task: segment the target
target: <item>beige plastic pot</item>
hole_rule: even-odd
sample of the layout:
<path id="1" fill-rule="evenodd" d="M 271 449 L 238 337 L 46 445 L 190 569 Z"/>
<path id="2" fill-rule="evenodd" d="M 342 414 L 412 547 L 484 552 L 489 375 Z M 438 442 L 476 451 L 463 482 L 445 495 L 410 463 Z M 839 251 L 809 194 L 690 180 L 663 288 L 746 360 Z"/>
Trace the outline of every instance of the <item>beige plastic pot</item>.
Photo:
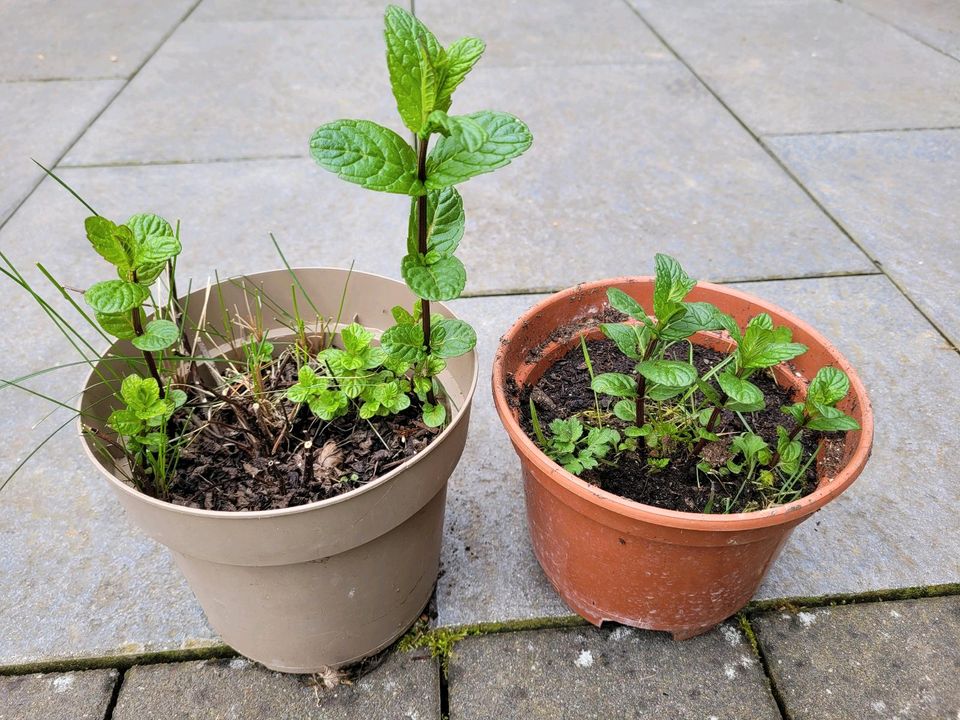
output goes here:
<path id="1" fill-rule="evenodd" d="M 874 415 L 859 375 L 833 345 L 808 324 L 775 305 L 733 289 L 709 283 L 698 283 L 688 300 L 710 302 L 733 316 L 742 327 L 756 313 L 768 312 L 776 324 L 790 327 L 796 340 L 810 349 L 792 362 L 799 378 L 781 366 L 776 374 L 778 382 L 802 392 L 818 369 L 828 364 L 846 371 L 852 390 L 839 407 L 860 421 L 861 431 L 846 433 L 842 466 L 835 474 L 822 476 L 816 491 L 791 503 L 757 512 L 709 515 L 668 510 L 633 502 L 586 483 L 547 458 L 521 428 L 518 415 L 518 393 L 535 383 L 558 360 L 579 343 L 579 335 L 595 332 L 602 312 L 608 308 L 607 290 L 615 286 L 648 308 L 652 307 L 653 279 L 624 277 L 580 285 L 550 296 L 522 315 L 503 338 L 492 366 L 495 407 L 521 460 L 528 522 L 534 550 L 544 572 L 567 604 L 594 625 L 608 620 L 642 628 L 670 631 L 678 640 L 705 632 L 747 604 L 796 526 L 846 490 L 860 474 L 871 452 Z M 730 350 L 730 339 L 714 333 L 698 333 L 691 340 L 718 350 Z"/>
<path id="2" fill-rule="evenodd" d="M 82 439 L 88 456 L 106 478 L 130 518 L 145 533 L 170 549 L 210 622 L 226 643 L 246 656 L 281 672 L 310 673 L 356 661 L 389 645 L 415 621 L 429 600 L 438 572 L 447 480 L 457 464 L 464 446 L 477 376 L 475 353 L 450 360 L 441 379 L 454 407 L 450 423 L 425 450 L 380 478 L 338 497 L 288 509 L 250 512 L 219 512 L 182 507 L 145 496 L 122 480 L 113 458 L 105 457 L 86 434 Z M 394 324 L 389 309 L 395 305 L 412 306 L 415 298 L 404 284 L 378 275 L 351 272 L 329 268 L 296 269 L 295 273 L 318 309 L 336 315 L 344 285 L 348 284 L 341 318 L 344 324 L 355 320 L 377 333 Z M 247 308 L 243 288 L 257 288 L 289 311 L 292 279 L 284 269 L 251 275 L 223 283 L 224 302 L 230 313 Z M 87 381 L 81 403 L 88 424 L 103 432 L 104 426 L 90 418 L 105 418 L 115 406 L 112 385 L 103 385 L 95 372 Z M 97 367 L 107 377 L 122 376 L 131 370 L 127 362 L 106 356 Z M 201 289 L 186 297 L 187 312 L 196 320 L 201 312 L 205 294 Z M 128 357 L 137 354 L 125 341 L 111 347 L 111 354 Z M 281 324 L 265 312 L 264 324 L 277 335 L 285 334 Z M 454 317 L 443 304 L 433 304 L 434 312 Z M 220 313 L 207 312 L 208 321 Z"/>

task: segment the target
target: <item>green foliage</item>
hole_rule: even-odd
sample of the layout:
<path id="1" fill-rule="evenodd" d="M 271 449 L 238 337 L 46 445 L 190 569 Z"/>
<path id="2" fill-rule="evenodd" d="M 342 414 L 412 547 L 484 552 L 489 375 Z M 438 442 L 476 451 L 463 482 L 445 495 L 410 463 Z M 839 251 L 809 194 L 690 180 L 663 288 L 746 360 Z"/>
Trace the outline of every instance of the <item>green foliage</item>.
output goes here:
<path id="1" fill-rule="evenodd" d="M 797 497 L 796 484 L 814 458 L 796 437 L 804 429 L 825 431 L 858 429 L 857 422 L 835 407 L 849 392 L 849 379 L 837 368 L 823 367 L 810 383 L 805 399 L 782 409 L 796 423 L 792 432 L 778 426 L 775 437 L 764 438 L 754 433 L 744 415 L 764 409 L 764 393 L 750 377 L 796 357 L 808 348 L 793 341 L 789 328 L 777 326 L 766 312 L 754 316 L 742 329 L 734 319 L 708 302 L 687 302 L 697 284 L 672 257 L 656 255 L 652 314 L 635 298 L 615 286 L 606 292 L 611 307 L 627 316 L 626 322 L 600 324 L 601 331 L 634 366 L 633 373 L 611 372 L 596 374 L 588 363 L 591 390 L 607 399 L 589 414 L 599 427 L 587 429 L 580 417 L 560 418 L 551 423 L 549 435 L 541 428 L 532 401 L 530 409 L 536 438 L 544 453 L 575 474 L 603 462 L 618 464 L 625 458 L 641 459 L 651 474 L 680 462 L 711 482 L 738 480 L 741 488 L 733 496 L 720 498 L 719 507 L 729 513 L 746 486 L 752 486 L 770 503 L 787 502 Z M 693 362 L 693 347 L 689 338 L 697 332 L 725 330 L 735 346 L 731 354 L 701 376 Z M 742 423 L 743 428 L 722 426 L 731 415 Z M 712 498 L 705 511 L 712 513 L 715 503 Z M 613 442 L 613 432 L 621 435 Z"/>
<path id="2" fill-rule="evenodd" d="M 531 417 L 539 443 L 547 456 L 575 475 L 596 467 L 602 459 L 615 449 L 620 440 L 620 434 L 611 428 L 585 427 L 579 418 L 556 419 L 550 423 L 548 437 L 540 425 L 535 406 L 531 398 L 530 403 Z"/>
<path id="3" fill-rule="evenodd" d="M 463 37 L 445 48 L 421 21 L 399 6 L 389 6 L 385 13 L 386 62 L 392 91 L 402 123 L 417 137 L 413 146 L 392 130 L 366 120 L 337 120 L 316 129 L 309 144 L 316 163 L 345 180 L 369 189 L 412 195 L 405 254 L 401 262 L 401 277 L 419 298 L 417 310 L 394 309 L 395 326 L 383 333 L 384 369 L 404 378 L 422 405 L 424 423 L 438 427 L 446 421 L 446 406 L 436 395 L 443 390 L 435 378 L 445 365 L 444 360 L 469 352 L 476 344 L 475 332 L 463 322 L 436 318 L 429 312 L 429 303 L 459 298 L 466 285 L 466 269 L 455 255 L 464 234 L 465 222 L 462 197 L 452 186 L 505 165 L 528 149 L 533 141 L 529 129 L 515 117 L 503 112 L 481 111 L 460 115 L 449 114 L 453 93 L 485 51 L 482 40 Z M 360 385 L 347 373 L 359 371 L 342 356 L 332 352 L 323 359 L 349 398 L 359 397 Z M 430 153 L 427 146 L 435 135 L 438 140 Z M 388 401 L 377 408 L 396 407 Z"/>

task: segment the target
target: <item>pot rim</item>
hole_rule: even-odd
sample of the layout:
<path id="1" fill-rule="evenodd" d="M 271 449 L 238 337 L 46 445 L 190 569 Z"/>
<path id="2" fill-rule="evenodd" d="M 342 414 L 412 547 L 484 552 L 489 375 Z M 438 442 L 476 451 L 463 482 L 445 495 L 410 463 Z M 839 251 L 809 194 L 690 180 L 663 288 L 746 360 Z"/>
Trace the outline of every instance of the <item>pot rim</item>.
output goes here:
<path id="1" fill-rule="evenodd" d="M 106 468 L 84 439 L 82 427 L 82 418 L 78 417 L 77 426 L 84 451 L 87 457 L 112 485 L 138 501 L 166 511 L 175 512 L 190 516 L 221 519 L 267 519 L 307 512 L 349 501 L 386 483 L 410 468 L 442 444 L 462 421 L 472 402 L 478 381 L 479 371 L 475 347 L 469 352 L 473 357 L 473 373 L 462 403 L 451 422 L 421 451 L 385 474 L 359 487 L 331 498 L 286 508 L 254 511 L 225 511 L 186 507 L 148 496 L 117 477 Z M 320 271 L 335 271 L 363 275 L 374 279 L 407 286 L 400 281 L 380 274 L 331 266 L 291 267 L 293 273 Z M 251 279 L 286 268 L 273 269 L 233 276 L 222 282 L 240 278 Z M 95 372 L 92 368 L 82 383 L 81 397 Z M 457 317 L 445 304 L 436 302 L 451 314 L 453 318 Z M 106 357 L 102 354 L 95 362 L 100 363 Z M 202 287 L 192 292 L 202 291 Z"/>
<path id="2" fill-rule="evenodd" d="M 511 408 L 504 390 L 505 383 L 504 356 L 509 345 L 526 324 L 535 322 L 536 315 L 548 307 L 567 301 L 587 290 L 609 287 L 620 284 L 641 284 L 654 282 L 653 276 L 619 276 L 576 285 L 546 297 L 522 314 L 502 337 L 494 358 L 492 376 L 494 404 L 500 419 L 520 455 L 563 490 L 587 502 L 629 519 L 664 526 L 682 529 L 729 532 L 766 528 L 797 520 L 811 514 L 847 489 L 859 475 L 871 453 L 874 428 L 873 411 L 863 383 L 852 366 L 833 344 L 808 323 L 782 308 L 759 297 L 716 283 L 698 282 L 696 287 L 724 294 L 781 317 L 808 334 L 830 354 L 849 377 L 851 388 L 861 407 L 861 428 L 859 440 L 851 458 L 839 473 L 828 482 L 822 482 L 815 491 L 790 503 L 758 511 L 724 514 L 706 514 L 666 509 L 633 501 L 589 484 L 561 467 L 546 456 L 521 427 Z"/>

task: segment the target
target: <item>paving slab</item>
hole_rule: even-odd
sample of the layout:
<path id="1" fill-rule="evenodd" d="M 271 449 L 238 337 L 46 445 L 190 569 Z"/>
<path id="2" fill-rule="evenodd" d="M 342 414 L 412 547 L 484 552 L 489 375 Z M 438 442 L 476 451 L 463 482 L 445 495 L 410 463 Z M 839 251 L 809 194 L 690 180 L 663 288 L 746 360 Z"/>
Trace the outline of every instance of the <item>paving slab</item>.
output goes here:
<path id="1" fill-rule="evenodd" d="M 449 666 L 449 720 L 483 720 L 494 717 L 502 720 L 644 718 L 772 720 L 780 717 L 759 663 L 739 629 L 725 624 L 721 629 L 682 643 L 673 642 L 666 634 L 634 631 L 623 627 L 607 630 L 588 628 L 509 633 L 472 637 L 457 644 Z"/>
<path id="2" fill-rule="evenodd" d="M 176 26 L 199 0 L 174 0 L 134 3 L 123 0 L 73 0 L 45 6 L 32 2 L 5 2 L 0 5 L 0 46 L 3 50 L 0 66 L 0 81 L 18 80 L 102 78 L 128 78 L 154 50 L 166 34 Z"/>
<path id="3" fill-rule="evenodd" d="M 307 155 L 310 135 L 322 123 L 345 117 L 368 118 L 402 130 L 389 87 L 380 18 L 359 19 L 291 20 L 253 22 L 195 22 L 182 24 L 103 116 L 95 123 L 65 160 L 65 164 L 105 164 Z"/>
<path id="4" fill-rule="evenodd" d="M 715 90 L 728 106 L 758 134 L 955 126 L 960 124 L 960 69 L 955 60 L 919 42 L 890 25 L 854 7 L 829 0 L 739 0 L 695 0 L 678 4 L 669 0 L 629 0 L 667 42 Z"/>
<path id="5" fill-rule="evenodd" d="M 113 716 L 113 720 L 206 720 L 213 717 L 234 720 L 260 720 L 264 718 L 297 718 L 301 720 L 352 720 L 357 718 L 411 720 L 440 720 L 439 671 L 435 661 L 410 654 L 399 653 L 389 657 L 383 664 L 351 685 L 341 685 L 332 690 L 319 689 L 308 676 L 286 675 L 270 671 L 245 659 L 200 661 L 187 663 L 134 667 L 127 671 Z"/>
<path id="6" fill-rule="evenodd" d="M 853 235 L 946 335 L 960 347 L 960 309 L 956 302 L 960 273 L 960 218 L 951 210 L 960 194 L 960 130 L 926 131 L 770 138 L 770 145 L 832 215 Z"/>
<path id="7" fill-rule="evenodd" d="M 104 720 L 119 673 L 114 669 L 61 673 L 0 677 L 0 720 Z"/>
<path id="8" fill-rule="evenodd" d="M 775 686 L 781 697 L 788 717 L 794 720 L 877 718 L 935 720 L 960 717 L 960 688 L 956 682 L 960 672 L 960 597 L 942 598 L 811 609 L 795 613 L 771 613 L 752 619 Z"/>
<path id="9" fill-rule="evenodd" d="M 960 6 L 952 0 L 914 0 L 908 4 L 892 0 L 846 0 L 844 1 L 890 23 L 916 38 L 960 60 Z"/>
<path id="10" fill-rule="evenodd" d="M 960 393 L 954 380 L 960 372 L 960 358 L 886 278 L 874 276 L 776 283 L 750 283 L 738 287 L 789 308 L 830 338 L 859 371 L 873 405 L 876 426 L 873 453 L 864 471 L 849 491 L 800 526 L 794 532 L 758 595 L 765 598 L 863 592 L 869 590 L 958 582 L 960 578 L 960 535 L 954 510 L 960 500 L 960 471 L 954 459 L 960 451 Z"/>
<path id="11" fill-rule="evenodd" d="M 122 80 L 107 81 L 0 83 L 0 117 L 4 117 L 4 130 L 0 138 L 0 224 L 43 178 L 43 173 L 30 159 L 34 158 L 49 167 L 62 155 L 121 88 Z"/>
<path id="12" fill-rule="evenodd" d="M 597 0 L 587 3 L 570 0 L 488 0 L 482 3 L 472 3 L 455 0 L 416 0 L 416 13 L 437 35 L 444 44 L 466 35 L 481 37 L 488 46 L 481 63 L 485 66 L 548 66 L 617 63 L 626 64 L 671 58 L 671 54 L 622 0 Z"/>
<path id="13" fill-rule="evenodd" d="M 190 22 L 198 21 L 247 20 L 309 20 L 339 18 L 374 17 L 382 18 L 386 4 L 383 0 L 350 0 L 346 3 L 342 0 L 272 0 L 268 3 L 261 0 L 204 0 L 190 18 Z M 410 2 L 397 1 L 393 3 L 409 9 Z"/>

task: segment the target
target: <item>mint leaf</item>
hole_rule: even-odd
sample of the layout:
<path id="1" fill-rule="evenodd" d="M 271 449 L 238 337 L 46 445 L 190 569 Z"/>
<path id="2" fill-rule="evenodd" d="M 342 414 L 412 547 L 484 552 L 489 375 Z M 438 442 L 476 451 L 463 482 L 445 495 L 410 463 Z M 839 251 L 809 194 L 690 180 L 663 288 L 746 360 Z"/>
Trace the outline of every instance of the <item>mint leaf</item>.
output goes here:
<path id="1" fill-rule="evenodd" d="M 122 225 L 117 225 L 104 217 L 95 216 L 86 218 L 85 227 L 87 237 L 95 251 L 108 262 L 118 267 L 129 267 L 132 262 L 135 244 L 134 234 L 131 229 Z"/>
<path id="2" fill-rule="evenodd" d="M 849 391 L 849 380 L 846 374 L 837 368 L 827 366 L 820 369 L 810 383 L 807 393 L 808 402 L 831 406 L 843 399 Z"/>
<path id="3" fill-rule="evenodd" d="M 435 37 L 418 19 L 402 8 L 390 5 L 385 12 L 385 37 L 387 49 L 387 63 L 392 89 L 400 116 L 406 126 L 415 133 L 420 133 L 426 123 L 427 118 L 436 105 L 440 79 L 438 66 L 444 64 L 445 54 Z"/>
<path id="4" fill-rule="evenodd" d="M 709 303 L 702 302 L 682 303 L 683 312 L 675 316 L 661 331 L 661 337 L 667 340 L 679 340 L 684 339 L 699 331 L 723 329 L 723 326 L 716 307 Z"/>
<path id="5" fill-rule="evenodd" d="M 120 339 L 131 339 L 136 336 L 131 317 L 129 312 L 113 314 L 107 314 L 98 312 L 94 314 L 96 319 L 104 331 Z"/>
<path id="6" fill-rule="evenodd" d="M 621 373 L 603 373 L 595 376 L 591 383 L 591 388 L 596 392 L 615 397 L 630 398 L 635 398 L 637 395 L 637 387 L 636 380 L 631 376 Z"/>
<path id="7" fill-rule="evenodd" d="M 134 256 L 134 265 L 139 270 L 139 266 L 161 265 L 181 253 L 181 243 L 172 235 L 165 236 L 149 236 L 137 245 Z M 138 272 L 138 281 L 142 281 L 140 272 Z"/>
<path id="8" fill-rule="evenodd" d="M 807 423 L 806 427 L 813 430 L 826 431 L 842 431 L 859 430 L 861 425 L 853 418 L 838 410 L 831 408 L 837 414 L 828 416 L 824 415 L 814 418 Z"/>
<path id="9" fill-rule="evenodd" d="M 88 289 L 84 294 L 84 298 L 87 303 L 95 312 L 105 314 L 113 314 L 127 312 L 141 305 L 149 296 L 148 289 L 138 284 L 117 279 L 99 282 Z"/>
<path id="10" fill-rule="evenodd" d="M 465 354 L 475 347 L 477 340 L 476 334 L 472 327 L 462 320 L 450 318 L 438 318 L 431 328 L 431 349 L 433 354 L 441 358 L 452 358 Z"/>
<path id="11" fill-rule="evenodd" d="M 613 411 L 615 416 L 620 419 L 626 422 L 635 422 L 636 418 L 636 403 L 629 399 L 623 399 L 614 404 Z"/>
<path id="12" fill-rule="evenodd" d="M 444 75 L 436 97 L 435 108 L 444 111 L 448 110 L 452 101 L 452 94 L 479 59 L 485 50 L 485 43 L 478 38 L 466 37 L 458 40 L 446 48 L 446 65 Z"/>
<path id="13" fill-rule="evenodd" d="M 648 360 L 638 364 L 636 370 L 647 379 L 658 384 L 674 388 L 681 388 L 688 387 L 697 380 L 697 372 L 694 366 L 685 362 L 669 360 Z"/>
<path id="14" fill-rule="evenodd" d="M 418 324 L 397 324 L 386 330 L 381 337 L 381 345 L 388 354 L 396 357 L 407 363 L 414 363 L 422 360 L 425 354 L 425 346 L 423 328 Z"/>
<path id="15" fill-rule="evenodd" d="M 620 312 L 642 322 L 646 325 L 652 327 L 653 324 L 643 307 L 633 298 L 623 291 L 617 288 L 609 288 L 607 292 L 608 300 L 613 307 Z"/>
<path id="16" fill-rule="evenodd" d="M 696 281 L 690 278 L 675 259 L 659 252 L 655 257 L 655 272 L 654 313 L 661 325 L 665 325 L 679 308 L 679 305 L 696 284 Z"/>
<path id="17" fill-rule="evenodd" d="M 179 337 L 179 329 L 174 322 L 164 319 L 156 319 L 149 322 L 144 329 L 144 335 L 132 338 L 132 344 L 137 348 L 144 351 L 155 352 L 168 348 L 176 342 Z"/>
<path id="18" fill-rule="evenodd" d="M 438 191 L 432 190 L 427 192 L 427 243 L 428 251 L 434 251 L 443 256 L 452 255 L 456 250 L 464 234 L 465 218 L 462 199 L 456 188 L 450 187 Z M 413 199 L 408 230 L 408 253 L 418 253 L 418 231 L 417 200 Z"/>
<path id="19" fill-rule="evenodd" d="M 338 175 L 342 179 L 375 190 L 416 196 L 424 193 L 422 184 L 417 177 L 417 161 L 414 151 L 408 143 L 392 130 L 366 120 L 340 120 L 322 126 L 315 131 L 310 141 L 311 155 L 320 166 Z"/>
<path id="20" fill-rule="evenodd" d="M 455 116 L 447 115 L 443 110 L 433 110 L 424 129 L 425 134 L 438 132 L 445 136 L 455 137 L 469 152 L 478 152 L 487 138 L 486 130 L 475 120 L 467 116 Z"/>
<path id="21" fill-rule="evenodd" d="M 352 355 L 361 355 L 364 351 L 368 349 L 374 334 L 358 323 L 354 322 L 342 329 L 340 334 L 345 350 Z"/>
<path id="22" fill-rule="evenodd" d="M 642 329 L 645 333 L 645 327 L 623 323 L 604 323 L 599 326 L 605 336 L 613 341 L 621 352 L 629 358 L 635 360 L 641 360 L 642 345 L 646 344 L 640 342 L 640 333 Z"/>
<path id="23" fill-rule="evenodd" d="M 458 298 L 464 288 L 466 281 L 466 272 L 461 260 L 452 256 L 439 258 L 436 262 L 429 263 L 422 255 L 410 253 L 403 258 L 401 269 L 402 277 L 411 289 L 422 299 L 430 301 L 442 301 Z"/>
<path id="24" fill-rule="evenodd" d="M 465 146 L 462 139 L 456 136 L 441 137 L 427 159 L 427 178 L 425 184 L 428 189 L 439 189 L 465 181 L 477 175 L 489 172 L 506 165 L 529 148 L 532 143 L 532 136 L 526 124 L 508 113 L 481 111 L 466 115 L 480 125 L 487 135 L 487 139 L 478 150 L 472 151 Z"/>
<path id="25" fill-rule="evenodd" d="M 422 417 L 424 424 L 430 427 L 439 427 L 444 424 L 446 417 L 446 410 L 442 404 L 433 405 L 429 403 L 424 403 Z"/>
<path id="26" fill-rule="evenodd" d="M 138 244 L 151 237 L 175 236 L 174 231 L 170 224 L 164 219 L 157 215 L 149 213 L 140 213 L 132 216 L 128 219 L 125 225 L 131 229 Z"/>
<path id="27" fill-rule="evenodd" d="M 762 409 L 765 405 L 763 393 L 756 385 L 739 377 L 730 371 L 724 371 L 717 378 L 722 389 L 729 399 L 724 406 L 729 409 L 740 412 L 752 412 Z"/>

